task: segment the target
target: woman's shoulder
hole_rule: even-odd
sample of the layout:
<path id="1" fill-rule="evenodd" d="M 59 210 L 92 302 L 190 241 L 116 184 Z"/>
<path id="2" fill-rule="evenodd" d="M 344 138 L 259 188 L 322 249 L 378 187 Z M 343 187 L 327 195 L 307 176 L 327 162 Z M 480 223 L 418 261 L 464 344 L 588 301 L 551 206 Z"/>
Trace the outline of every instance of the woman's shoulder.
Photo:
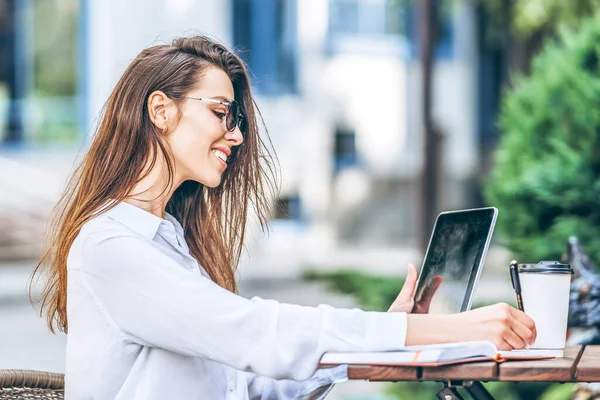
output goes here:
<path id="1" fill-rule="evenodd" d="M 162 221 L 162 219 L 148 212 L 124 202 L 120 202 L 109 208 L 100 211 L 83 225 L 78 236 L 82 238 L 92 236 L 102 238 L 128 237 L 153 240 Z"/>
<path id="2" fill-rule="evenodd" d="M 151 241 L 125 225 L 105 214 L 101 214 L 92 218 L 83 225 L 72 244 L 70 249 L 67 263 L 70 269 L 76 268 L 85 260 L 102 258 L 103 256 L 116 251 L 122 254 L 124 252 L 132 252 L 152 246 Z"/>
<path id="3" fill-rule="evenodd" d="M 100 214 L 87 221 L 82 227 L 76 238 L 80 240 L 90 237 L 107 237 L 132 236 L 132 232 L 125 226 L 116 221 L 105 214 Z"/>

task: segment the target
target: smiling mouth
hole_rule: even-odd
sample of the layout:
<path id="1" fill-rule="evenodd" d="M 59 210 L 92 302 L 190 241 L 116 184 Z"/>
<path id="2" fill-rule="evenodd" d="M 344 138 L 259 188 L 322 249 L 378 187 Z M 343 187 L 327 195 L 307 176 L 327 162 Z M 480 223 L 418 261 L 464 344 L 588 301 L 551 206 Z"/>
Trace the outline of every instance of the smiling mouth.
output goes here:
<path id="1" fill-rule="evenodd" d="M 227 157 L 225 153 L 219 150 L 213 149 L 212 152 L 218 158 L 222 161 L 227 164 L 228 157 Z"/>

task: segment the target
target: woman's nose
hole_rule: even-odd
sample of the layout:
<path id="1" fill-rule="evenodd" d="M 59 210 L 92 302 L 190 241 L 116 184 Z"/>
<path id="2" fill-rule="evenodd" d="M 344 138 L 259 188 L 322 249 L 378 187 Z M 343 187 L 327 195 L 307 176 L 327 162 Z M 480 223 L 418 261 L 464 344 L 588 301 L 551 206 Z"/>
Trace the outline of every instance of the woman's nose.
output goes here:
<path id="1" fill-rule="evenodd" d="M 238 146 L 242 144 L 244 139 L 241 131 L 239 127 L 237 125 L 236 127 L 233 131 L 229 132 L 228 130 L 225 136 L 226 139 L 233 142 L 235 146 Z"/>

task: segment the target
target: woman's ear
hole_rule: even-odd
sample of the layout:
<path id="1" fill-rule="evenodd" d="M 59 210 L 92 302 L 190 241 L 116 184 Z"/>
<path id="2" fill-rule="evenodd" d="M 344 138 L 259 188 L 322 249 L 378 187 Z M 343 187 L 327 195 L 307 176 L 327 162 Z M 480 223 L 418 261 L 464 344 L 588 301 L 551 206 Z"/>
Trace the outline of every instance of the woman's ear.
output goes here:
<path id="1" fill-rule="evenodd" d="M 148 96 L 147 107 L 150 119 L 154 125 L 162 131 L 166 131 L 169 126 L 171 126 L 170 120 L 171 120 L 171 110 L 174 102 L 162 91 L 155 91 Z"/>

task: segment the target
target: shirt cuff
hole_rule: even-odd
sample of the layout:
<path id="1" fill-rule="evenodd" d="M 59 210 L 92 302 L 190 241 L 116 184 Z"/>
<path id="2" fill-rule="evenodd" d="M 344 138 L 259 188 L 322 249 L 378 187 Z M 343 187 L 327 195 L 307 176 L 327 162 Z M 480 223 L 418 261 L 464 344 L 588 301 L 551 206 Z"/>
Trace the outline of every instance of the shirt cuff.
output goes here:
<path id="1" fill-rule="evenodd" d="M 324 399 L 327 394 L 332 390 L 335 384 L 342 383 L 348 381 L 348 365 L 343 364 L 335 367 L 318 369 L 315 374 L 307 383 L 300 398 L 303 400 L 317 400 Z"/>
<path id="2" fill-rule="evenodd" d="M 368 312 L 368 320 L 365 340 L 366 346 L 366 351 L 381 351 L 398 350 L 404 347 L 406 342 L 407 324 L 407 314 L 402 312 Z"/>

